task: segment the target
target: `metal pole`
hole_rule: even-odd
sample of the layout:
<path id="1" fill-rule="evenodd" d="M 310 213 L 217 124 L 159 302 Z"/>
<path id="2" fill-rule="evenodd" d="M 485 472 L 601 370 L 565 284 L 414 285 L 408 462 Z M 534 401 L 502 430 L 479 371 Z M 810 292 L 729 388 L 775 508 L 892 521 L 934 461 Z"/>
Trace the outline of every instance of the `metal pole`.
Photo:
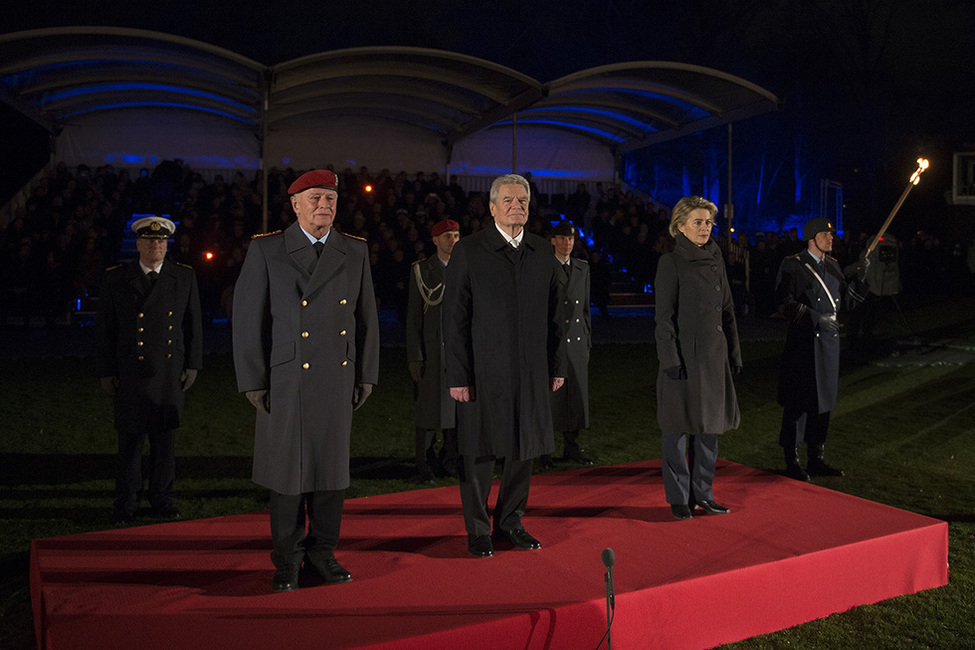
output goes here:
<path id="1" fill-rule="evenodd" d="M 268 180 L 265 160 L 266 154 L 267 128 L 270 88 L 270 76 L 265 72 L 265 83 L 263 103 L 263 109 L 261 119 L 260 152 L 260 159 L 259 166 L 262 177 L 262 233 L 267 233 L 269 228 L 269 217 Z"/>
<path id="2" fill-rule="evenodd" d="M 733 189 L 732 176 L 733 166 L 732 143 L 733 143 L 732 124 L 729 122 L 727 135 L 728 147 L 728 171 L 727 194 L 726 217 L 728 224 L 728 238 L 729 246 L 731 236 L 734 210 L 733 201 Z"/>
<path id="3" fill-rule="evenodd" d="M 512 115 L 512 172 L 513 174 L 517 173 L 517 115 L 516 113 Z"/>

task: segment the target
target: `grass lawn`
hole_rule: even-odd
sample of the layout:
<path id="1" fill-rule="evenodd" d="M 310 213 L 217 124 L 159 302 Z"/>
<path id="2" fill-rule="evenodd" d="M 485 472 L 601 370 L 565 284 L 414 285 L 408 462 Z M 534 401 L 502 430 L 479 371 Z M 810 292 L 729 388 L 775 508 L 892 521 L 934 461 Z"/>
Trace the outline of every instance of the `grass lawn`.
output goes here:
<path id="1" fill-rule="evenodd" d="M 736 648 L 975 648 L 975 364 L 891 367 L 844 362 L 839 404 L 832 417 L 826 458 L 848 470 L 845 478 L 817 479 L 819 485 L 949 522 L 950 585 L 879 603 L 729 646 Z M 34 645 L 28 581 L 28 552 L 30 539 L 109 528 L 115 443 L 109 399 L 100 392 L 91 358 L 4 359 L 0 382 L 4 406 L 0 434 L 0 649 L 28 649 Z M 188 398 L 186 418 L 177 440 L 177 486 L 183 518 L 198 518 L 266 509 L 266 492 L 249 481 L 253 409 L 235 390 L 232 361 L 228 354 L 211 354 Z M 592 351 L 590 376 L 592 427 L 581 438 L 600 466 L 660 457 L 654 386 L 657 365 L 653 345 L 646 342 L 599 344 Z M 383 348 L 380 385 L 354 419 L 351 498 L 411 489 L 413 434 L 410 387 L 403 348 Z M 781 410 L 774 398 L 782 341 L 744 341 L 745 371 L 737 381 L 742 415 L 742 427 L 721 439 L 721 457 L 746 465 L 777 472 L 783 465 L 777 434 Z M 975 340 L 975 300 L 940 300 L 913 309 L 882 333 L 892 340 L 905 328 L 928 341 L 944 338 Z"/>

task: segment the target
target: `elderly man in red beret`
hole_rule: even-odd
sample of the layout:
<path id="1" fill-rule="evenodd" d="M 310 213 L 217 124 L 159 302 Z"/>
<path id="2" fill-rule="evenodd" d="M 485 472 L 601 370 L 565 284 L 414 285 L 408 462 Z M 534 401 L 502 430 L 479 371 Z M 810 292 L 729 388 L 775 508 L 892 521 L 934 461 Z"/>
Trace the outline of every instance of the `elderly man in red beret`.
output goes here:
<path id="1" fill-rule="evenodd" d="M 441 328 L 441 303 L 444 293 L 444 277 L 454 246 L 460 238 L 459 223 L 448 218 L 435 224 L 431 232 L 436 254 L 427 259 L 413 263 L 409 285 L 406 327 L 408 365 L 415 387 L 414 415 L 416 435 L 416 458 L 417 480 L 422 483 L 433 482 L 438 469 L 443 475 L 458 476 L 458 463 L 456 420 L 456 402 L 451 398 L 444 380 Z M 443 445 L 438 456 L 434 449 L 437 429 L 443 430 Z"/>
<path id="2" fill-rule="evenodd" d="M 283 231 L 255 236 L 250 245 L 235 288 L 233 315 L 234 358 L 238 388 L 256 408 L 253 481 L 269 489 L 273 566 L 272 591 L 281 592 L 296 589 L 303 561 L 329 584 L 351 581 L 352 577 L 335 559 L 346 487 L 350 484 L 349 457 L 352 412 L 363 404 L 378 379 L 379 340 L 377 311 L 366 242 L 332 229 L 338 202 L 338 177 L 329 170 L 315 170 L 302 174 L 288 189 L 297 221 Z"/>

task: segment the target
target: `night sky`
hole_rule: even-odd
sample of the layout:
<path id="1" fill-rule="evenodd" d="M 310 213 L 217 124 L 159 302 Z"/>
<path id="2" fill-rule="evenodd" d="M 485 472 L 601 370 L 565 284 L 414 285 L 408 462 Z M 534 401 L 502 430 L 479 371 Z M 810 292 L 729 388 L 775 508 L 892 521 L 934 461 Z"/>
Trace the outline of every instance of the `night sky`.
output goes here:
<path id="1" fill-rule="evenodd" d="M 972 107 L 975 96 L 975 68 L 971 61 L 975 30 L 975 3 L 959 0 L 837 0 L 805 1 L 749 0 L 654 2 L 631 0 L 544 0 L 533 2 L 440 0 L 336 2 L 245 3 L 135 0 L 125 3 L 31 2 L 4 16 L 3 32 L 59 26 L 120 26 L 154 30 L 208 42 L 271 65 L 316 52 L 360 46 L 391 45 L 418 46 L 455 51 L 503 64 L 544 82 L 593 66 L 636 60 L 672 60 L 714 67 L 761 85 L 784 100 L 781 121 L 816 154 L 818 173 L 860 190 L 860 209 L 881 220 L 905 184 L 915 158 L 923 153 L 934 163 L 918 191 L 934 203 L 950 183 L 951 152 L 975 149 Z"/>

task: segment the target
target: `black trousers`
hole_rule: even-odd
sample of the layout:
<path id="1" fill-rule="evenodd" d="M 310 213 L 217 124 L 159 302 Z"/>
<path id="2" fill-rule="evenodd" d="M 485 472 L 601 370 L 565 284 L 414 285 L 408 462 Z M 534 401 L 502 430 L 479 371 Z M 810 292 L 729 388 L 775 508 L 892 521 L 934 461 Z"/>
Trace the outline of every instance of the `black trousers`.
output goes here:
<path id="1" fill-rule="evenodd" d="M 830 412 L 820 413 L 814 408 L 809 410 L 786 406 L 783 411 L 779 445 L 787 449 L 795 449 L 804 441 L 810 446 L 814 447 L 824 445 L 826 440 L 830 416 Z"/>
<path id="2" fill-rule="evenodd" d="M 492 456 L 480 458 L 462 456 L 460 480 L 460 492 L 466 531 L 470 535 L 490 535 L 492 523 L 488 513 L 488 499 L 492 483 L 496 458 Z M 521 519 L 526 510 L 531 478 L 533 459 L 521 460 L 504 457 L 501 482 L 493 515 L 493 530 L 509 531 L 522 528 Z"/>
<path id="3" fill-rule="evenodd" d="M 693 496 L 693 501 L 713 500 L 712 486 L 718 452 L 718 434 L 697 434 L 688 436 L 682 432 L 662 431 L 662 464 L 666 501 L 672 505 L 690 504 Z M 689 436 L 690 443 L 685 443 Z"/>
<path id="4" fill-rule="evenodd" d="M 294 495 L 281 494 L 270 491 L 270 519 L 273 550 L 271 556 L 276 568 L 288 562 L 301 562 L 306 552 L 324 557 L 331 557 L 338 545 L 345 490 L 327 490 L 310 492 Z"/>
<path id="5" fill-rule="evenodd" d="M 437 430 L 415 427 L 415 458 L 417 470 L 422 471 L 426 466 L 431 468 L 437 464 L 437 455 L 434 450 Z M 443 445 L 441 449 L 441 458 L 444 463 L 456 464 L 458 456 L 458 447 L 457 428 L 442 428 Z"/>
<path id="6" fill-rule="evenodd" d="M 145 440 L 148 436 L 150 448 L 149 463 L 150 467 L 148 499 L 152 508 L 156 510 L 174 505 L 175 461 L 175 429 L 147 433 L 140 431 L 117 431 L 118 441 L 118 452 L 116 466 L 116 492 L 115 509 L 118 514 L 134 514 L 138 509 L 144 482 L 142 471 L 142 459 Z"/>

